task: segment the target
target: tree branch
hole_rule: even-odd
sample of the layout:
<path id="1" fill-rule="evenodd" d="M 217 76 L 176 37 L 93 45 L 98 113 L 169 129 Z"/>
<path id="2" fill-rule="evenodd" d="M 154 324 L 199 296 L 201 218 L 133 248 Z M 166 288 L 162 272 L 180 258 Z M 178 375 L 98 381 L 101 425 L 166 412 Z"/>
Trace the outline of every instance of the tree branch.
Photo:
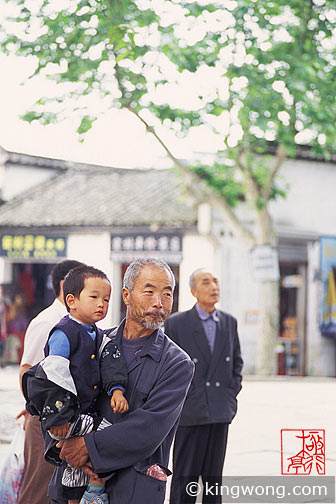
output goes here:
<path id="1" fill-rule="evenodd" d="M 242 159 L 243 153 L 243 148 L 239 146 L 236 160 L 236 164 L 247 181 L 248 185 L 247 192 L 247 199 L 252 203 L 254 208 L 256 208 L 256 200 L 262 197 L 259 185 L 257 183 L 250 167 L 246 164 L 244 164 Z"/>
<path id="2" fill-rule="evenodd" d="M 263 192 L 263 195 L 265 199 L 265 201 L 268 201 L 272 193 L 273 184 L 276 176 L 279 171 L 282 164 L 286 157 L 286 152 L 284 146 L 281 144 L 279 144 L 276 151 L 276 155 L 275 159 L 274 164 L 270 172 L 268 183 Z"/>
<path id="3" fill-rule="evenodd" d="M 256 240 L 253 234 L 237 217 L 232 208 L 224 198 L 217 195 L 216 193 L 203 183 L 200 178 L 189 170 L 181 161 L 176 158 L 153 127 L 149 125 L 147 121 L 134 109 L 129 104 L 126 108 L 138 118 L 145 127 L 147 132 L 151 133 L 163 148 L 168 156 L 173 162 L 176 167 L 183 173 L 189 183 L 188 188 L 191 192 L 198 202 L 207 201 L 224 213 L 229 223 L 233 233 L 241 238 L 250 246 L 255 244 Z"/>

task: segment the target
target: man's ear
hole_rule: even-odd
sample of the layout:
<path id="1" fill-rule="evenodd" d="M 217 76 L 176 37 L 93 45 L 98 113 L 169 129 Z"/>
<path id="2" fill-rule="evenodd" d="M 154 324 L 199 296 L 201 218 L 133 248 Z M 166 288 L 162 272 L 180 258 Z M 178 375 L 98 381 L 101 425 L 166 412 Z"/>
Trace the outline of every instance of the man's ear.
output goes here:
<path id="1" fill-rule="evenodd" d="M 72 294 L 67 294 L 66 299 L 66 303 L 69 308 L 72 308 L 74 304 L 75 300 L 75 296 Z"/>
<path id="2" fill-rule="evenodd" d="M 193 287 L 191 290 L 191 293 L 197 300 L 196 291 Z"/>
<path id="3" fill-rule="evenodd" d="M 125 304 L 127 307 L 130 303 L 130 291 L 126 288 L 122 288 L 122 297 Z"/>

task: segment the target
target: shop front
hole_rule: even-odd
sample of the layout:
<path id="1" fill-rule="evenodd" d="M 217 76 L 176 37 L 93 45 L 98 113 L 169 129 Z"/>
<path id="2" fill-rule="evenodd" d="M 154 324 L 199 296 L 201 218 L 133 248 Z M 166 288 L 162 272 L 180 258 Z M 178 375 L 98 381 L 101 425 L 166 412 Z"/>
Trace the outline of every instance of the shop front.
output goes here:
<path id="1" fill-rule="evenodd" d="M 26 328 L 30 320 L 40 311 L 49 305 L 54 299 L 50 275 L 53 266 L 67 255 L 67 238 L 63 235 L 54 235 L 50 234 L 17 232 L 18 233 L 5 233 L 1 235 L 0 244 L 0 260 L 2 265 L 1 270 L 2 278 L 0 278 L 2 315 L 1 322 L 2 359 L 6 362 L 16 363 L 20 361 L 23 349 L 23 341 Z"/>
<path id="2" fill-rule="evenodd" d="M 278 375 L 302 376 L 306 374 L 306 355 L 307 337 L 306 330 L 307 322 L 306 317 L 307 295 L 307 239 L 290 238 L 284 238 L 280 240 L 279 249 L 279 266 L 280 270 L 279 285 L 279 333 L 277 350 L 278 362 Z"/>
<path id="3" fill-rule="evenodd" d="M 129 264 L 134 260 L 142 258 L 151 257 L 163 260 L 169 264 L 174 274 L 176 281 L 176 287 L 174 293 L 173 312 L 177 311 L 179 300 L 179 288 L 180 266 L 182 259 L 182 234 L 179 232 L 164 231 L 156 232 L 144 231 L 140 230 L 129 232 L 116 232 L 111 234 L 111 259 L 114 263 L 119 265 L 119 277 L 118 282 L 121 288 L 123 276 Z M 126 307 L 123 302 L 120 293 L 119 302 L 119 314 L 120 320 L 124 318 L 126 314 Z"/>

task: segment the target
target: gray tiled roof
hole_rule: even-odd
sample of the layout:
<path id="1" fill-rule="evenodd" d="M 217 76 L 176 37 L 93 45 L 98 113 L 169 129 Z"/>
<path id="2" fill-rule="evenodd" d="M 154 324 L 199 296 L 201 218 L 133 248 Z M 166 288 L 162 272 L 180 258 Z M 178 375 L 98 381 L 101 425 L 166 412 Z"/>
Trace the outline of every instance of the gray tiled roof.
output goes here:
<path id="1" fill-rule="evenodd" d="M 196 222 L 196 210 L 188 206 L 181 195 L 181 183 L 172 170 L 138 170 L 91 167 L 81 168 L 73 168 L 21 194 L 0 207 L 0 227 L 10 226 L 19 227 L 26 226 L 35 227 L 58 226 L 62 227 L 83 226 L 147 226 L 154 223 L 162 226 L 177 227 L 190 227 Z"/>

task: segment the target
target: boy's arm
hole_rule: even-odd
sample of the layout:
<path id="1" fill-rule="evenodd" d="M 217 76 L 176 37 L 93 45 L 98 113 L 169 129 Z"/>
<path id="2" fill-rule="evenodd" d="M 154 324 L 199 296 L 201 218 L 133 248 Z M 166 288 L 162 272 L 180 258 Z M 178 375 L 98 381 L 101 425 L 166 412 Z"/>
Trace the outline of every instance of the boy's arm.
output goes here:
<path id="1" fill-rule="evenodd" d="M 117 345 L 114 341 L 109 341 L 103 348 L 100 358 L 100 370 L 103 390 L 109 395 L 111 395 L 114 389 L 119 389 L 124 392 L 126 390 L 128 381 L 128 376 L 126 364 L 120 351 Z"/>

